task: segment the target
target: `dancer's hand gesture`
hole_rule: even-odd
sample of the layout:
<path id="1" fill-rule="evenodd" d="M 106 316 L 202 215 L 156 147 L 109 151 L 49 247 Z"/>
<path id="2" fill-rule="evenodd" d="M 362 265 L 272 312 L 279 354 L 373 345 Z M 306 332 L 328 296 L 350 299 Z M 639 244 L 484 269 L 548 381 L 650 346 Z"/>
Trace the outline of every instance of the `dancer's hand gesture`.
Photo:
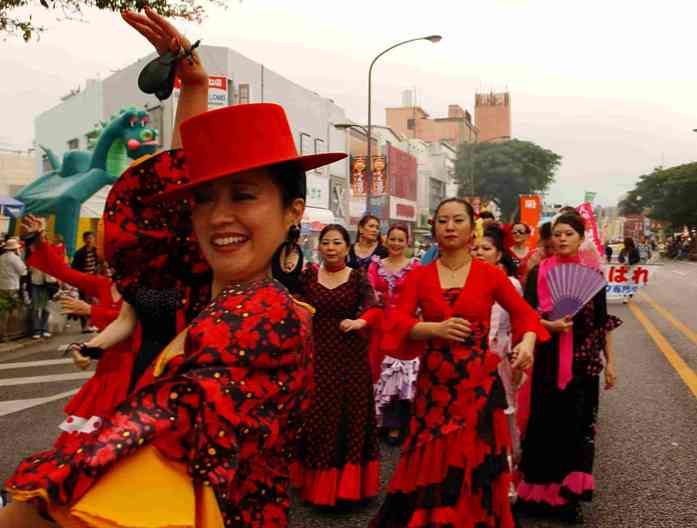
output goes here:
<path id="1" fill-rule="evenodd" d="M 160 56 L 168 52 L 183 54 L 191 48 L 191 43 L 170 23 L 164 18 L 148 7 L 144 7 L 144 15 L 130 11 L 123 11 L 122 16 L 125 21 L 145 37 L 154 47 Z M 177 74 L 183 85 L 208 85 L 208 75 L 196 51 L 194 49 L 191 56 L 178 62 Z"/>

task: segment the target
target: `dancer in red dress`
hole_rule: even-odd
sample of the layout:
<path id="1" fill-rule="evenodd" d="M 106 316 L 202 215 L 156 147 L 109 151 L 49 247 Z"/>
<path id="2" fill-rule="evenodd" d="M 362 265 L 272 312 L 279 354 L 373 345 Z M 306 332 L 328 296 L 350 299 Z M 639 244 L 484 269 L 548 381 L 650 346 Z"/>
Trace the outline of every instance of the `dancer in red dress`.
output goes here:
<path id="1" fill-rule="evenodd" d="M 152 173 L 145 180 L 157 184 L 156 174 L 178 174 L 180 187 L 156 197 L 165 211 L 180 204 L 190 204 L 193 233 L 182 233 L 172 252 L 186 251 L 193 234 L 210 267 L 213 300 L 161 354 L 152 372 L 153 382 L 142 386 L 109 416 L 100 430 L 78 446 L 55 449 L 26 458 L 5 485 L 14 502 L 0 511 L 0 528 L 53 527 L 40 514 L 47 515 L 63 526 L 112 527 L 132 526 L 277 527 L 287 526 L 289 472 L 303 398 L 308 382 L 309 311 L 292 300 L 284 286 L 270 278 L 272 256 L 304 214 L 305 172 L 345 157 L 341 152 L 298 157 L 285 112 L 275 104 L 248 104 L 205 112 L 181 123 L 182 151 L 164 152 L 130 169 L 130 173 Z M 191 48 L 178 32 L 152 11 L 146 10 L 148 16 L 126 15 L 156 36 L 163 47 Z M 197 72 L 195 85 L 182 90 L 183 99 L 194 97 L 197 109 L 207 107 L 207 77 Z M 151 277 L 156 281 L 159 262 L 142 261 L 142 268 L 152 265 Z M 191 64 L 183 60 L 186 69 L 200 64 L 194 53 Z"/>
<path id="2" fill-rule="evenodd" d="M 497 372 L 499 357 L 487 348 L 491 308 L 497 301 L 511 314 L 515 346 L 512 354 L 513 368 L 527 368 L 531 363 L 537 333 L 545 334 L 537 315 L 514 289 L 504 272 L 470 256 L 474 213 L 467 201 L 449 198 L 439 205 L 434 216 L 434 234 L 441 250 L 438 260 L 411 273 L 407 279 L 392 320 L 392 332 L 386 335 L 387 347 L 403 357 L 413 357 L 423 351 L 410 432 L 404 444 L 401 459 L 390 483 L 387 498 L 370 526 L 387 528 L 406 527 L 452 528 L 497 527 L 513 528 L 514 524 L 508 497 L 510 475 L 507 458 L 510 442 L 505 414 L 506 402 L 505 393 Z M 405 354 L 402 342 L 410 338 L 412 354 Z M 421 311 L 422 321 L 415 317 L 418 307 Z"/>
<path id="3" fill-rule="evenodd" d="M 368 358 L 368 339 L 359 330 L 378 324 L 381 318 L 381 309 L 375 307 L 375 295 L 364 271 L 350 269 L 346 264 L 350 241 L 347 231 L 340 225 L 328 225 L 320 233 L 319 250 L 323 260 L 322 268 L 308 268 L 302 276 L 298 296 L 317 310 L 313 319 L 314 349 L 314 391 L 306 417 L 301 438 L 300 457 L 293 479 L 304 501 L 321 506 L 334 506 L 339 502 L 354 502 L 377 496 L 379 486 L 379 450 L 373 398 L 373 388 Z"/>
<path id="4" fill-rule="evenodd" d="M 125 400 L 127 395 L 134 356 L 130 338 L 104 351 L 98 362 L 94 376 L 85 383 L 77 394 L 70 399 L 64 410 L 67 416 L 64 422 L 58 427 L 66 433 L 60 436 L 56 444 L 68 441 L 78 433 L 93 433 L 101 426 L 103 419 L 111 414 L 117 406 Z M 61 248 L 49 244 L 44 237 L 44 224 L 37 218 L 29 215 L 23 219 L 22 227 L 25 234 L 36 236 L 35 241 L 31 244 L 27 263 L 32 266 L 62 281 L 78 288 L 98 302 L 90 306 L 90 317 L 93 324 L 101 331 L 118 317 L 122 300 L 114 282 L 107 276 L 79 272 L 66 264 Z M 90 359 L 80 355 L 79 350 L 73 350 L 74 358 L 79 366 L 86 369 Z"/>

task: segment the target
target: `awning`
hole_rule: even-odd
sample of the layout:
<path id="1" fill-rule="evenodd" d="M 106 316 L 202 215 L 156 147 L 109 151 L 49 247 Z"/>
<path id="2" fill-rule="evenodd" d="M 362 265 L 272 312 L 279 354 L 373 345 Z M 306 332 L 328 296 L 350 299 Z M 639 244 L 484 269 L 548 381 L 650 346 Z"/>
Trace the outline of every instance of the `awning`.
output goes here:
<path id="1" fill-rule="evenodd" d="M 7 196 L 0 196 L 0 214 L 6 216 L 14 218 L 20 218 L 24 210 L 25 204 L 11 197 Z"/>
<path id="2" fill-rule="evenodd" d="M 310 207 L 306 207 L 305 212 L 302 219 L 302 223 L 301 227 L 303 232 L 317 231 L 321 231 L 326 225 L 335 223 L 335 218 L 333 213 L 328 209 Z"/>

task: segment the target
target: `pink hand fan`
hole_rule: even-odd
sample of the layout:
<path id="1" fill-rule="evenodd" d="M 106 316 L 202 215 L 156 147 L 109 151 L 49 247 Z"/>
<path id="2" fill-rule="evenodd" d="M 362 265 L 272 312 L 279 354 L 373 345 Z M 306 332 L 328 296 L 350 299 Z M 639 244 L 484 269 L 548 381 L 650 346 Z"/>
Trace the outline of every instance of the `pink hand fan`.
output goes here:
<path id="1" fill-rule="evenodd" d="M 547 274 L 547 279 L 554 308 L 549 316 L 551 320 L 561 319 L 566 316 L 575 316 L 585 304 L 593 298 L 606 284 L 603 274 L 597 270 L 583 265 L 575 264 L 560 264 L 550 270 Z"/>

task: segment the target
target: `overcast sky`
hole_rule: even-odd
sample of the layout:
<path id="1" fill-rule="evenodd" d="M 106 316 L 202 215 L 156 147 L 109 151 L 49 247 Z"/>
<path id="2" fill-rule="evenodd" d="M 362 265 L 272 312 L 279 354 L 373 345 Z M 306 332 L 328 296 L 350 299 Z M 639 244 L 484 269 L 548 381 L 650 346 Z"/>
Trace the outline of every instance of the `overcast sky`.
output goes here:
<path id="1" fill-rule="evenodd" d="M 228 10 L 213 9 L 203 25 L 179 24 L 192 39 L 202 38 L 204 44 L 228 46 L 304 86 L 336 101 L 355 122 L 366 122 L 367 68 L 374 55 L 397 41 L 437 33 L 445 38 L 438 44 L 419 42 L 402 47 L 381 58 L 373 73 L 374 122 L 384 123 L 384 106 L 400 106 L 402 90 L 416 88 L 418 103 L 435 118 L 446 115 L 448 104 L 459 104 L 473 113 L 475 91 L 510 90 L 512 97 L 513 136 L 536 142 L 564 156 L 551 196 L 555 201 L 578 202 L 586 190 L 599 192 L 598 202 L 610 205 L 643 174 L 660 164 L 668 166 L 694 161 L 697 149 L 697 72 L 695 65 L 697 3 L 686 0 L 643 2 L 616 0 L 588 0 L 581 2 L 550 0 L 490 0 L 474 2 L 450 0 L 351 0 L 230 0 Z M 86 22 L 59 21 L 34 8 L 33 17 L 50 29 L 30 45 L 11 37 L 0 44 L 0 146 L 30 147 L 35 115 L 57 104 L 61 96 L 91 77 L 104 77 L 150 52 L 149 44 L 112 13 L 85 12 Z"/>

